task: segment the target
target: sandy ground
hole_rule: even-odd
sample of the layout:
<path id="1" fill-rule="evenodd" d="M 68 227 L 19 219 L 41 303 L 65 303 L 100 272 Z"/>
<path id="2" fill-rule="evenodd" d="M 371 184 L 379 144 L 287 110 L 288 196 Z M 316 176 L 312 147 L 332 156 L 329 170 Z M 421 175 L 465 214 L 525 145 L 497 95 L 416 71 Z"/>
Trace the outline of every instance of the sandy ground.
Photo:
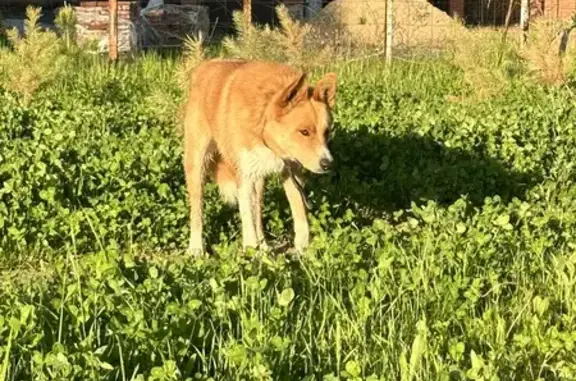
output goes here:
<path id="1" fill-rule="evenodd" d="M 459 22 L 424 0 L 394 0 L 394 47 L 441 46 L 456 37 L 466 29 Z M 386 2 L 382 0 L 336 0 L 325 7 L 320 13 L 316 23 L 330 23 L 339 25 L 347 32 L 354 41 L 372 45 L 384 44 L 385 38 Z"/>

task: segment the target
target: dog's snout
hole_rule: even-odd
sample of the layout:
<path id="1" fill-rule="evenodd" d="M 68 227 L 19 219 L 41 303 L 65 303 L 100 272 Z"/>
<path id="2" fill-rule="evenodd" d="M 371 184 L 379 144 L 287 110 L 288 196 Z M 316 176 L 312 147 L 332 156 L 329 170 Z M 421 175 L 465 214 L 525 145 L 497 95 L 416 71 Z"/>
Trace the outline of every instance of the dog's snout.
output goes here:
<path id="1" fill-rule="evenodd" d="M 332 168 L 333 160 L 330 158 L 322 158 L 320 161 L 320 166 L 323 171 L 328 171 Z"/>

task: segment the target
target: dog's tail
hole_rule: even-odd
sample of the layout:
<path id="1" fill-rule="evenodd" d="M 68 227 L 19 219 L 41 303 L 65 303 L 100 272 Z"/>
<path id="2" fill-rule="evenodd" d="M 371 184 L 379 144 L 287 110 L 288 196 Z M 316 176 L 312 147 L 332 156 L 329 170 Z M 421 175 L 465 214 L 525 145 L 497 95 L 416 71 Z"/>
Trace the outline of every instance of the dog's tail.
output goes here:
<path id="1" fill-rule="evenodd" d="M 218 185 L 220 194 L 224 201 L 228 204 L 234 206 L 237 204 L 237 194 L 238 190 L 236 180 L 234 173 L 234 170 L 227 165 L 223 161 L 219 160 L 215 163 L 214 174 L 215 181 Z"/>

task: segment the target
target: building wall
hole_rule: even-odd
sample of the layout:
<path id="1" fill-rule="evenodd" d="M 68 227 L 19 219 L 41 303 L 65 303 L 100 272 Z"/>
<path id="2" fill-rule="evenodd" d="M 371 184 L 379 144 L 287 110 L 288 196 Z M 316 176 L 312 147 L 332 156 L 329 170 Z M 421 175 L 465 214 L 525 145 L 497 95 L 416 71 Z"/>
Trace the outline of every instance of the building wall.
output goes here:
<path id="1" fill-rule="evenodd" d="M 576 0 L 543 0 L 543 10 L 544 16 L 547 16 L 562 19 L 569 19 L 576 14 Z"/>
<path id="2" fill-rule="evenodd" d="M 504 25 L 509 4 L 509 0 L 446 0 L 448 4 L 442 9 L 452 16 L 457 16 L 461 17 L 467 22 L 471 24 L 482 25 Z M 561 19 L 569 19 L 576 14 L 576 0 L 531 0 L 531 17 L 546 16 Z M 515 1 L 512 9 L 511 24 L 518 23 L 520 14 L 520 1 Z M 441 0 L 428 0 L 438 7 L 437 3 Z"/>

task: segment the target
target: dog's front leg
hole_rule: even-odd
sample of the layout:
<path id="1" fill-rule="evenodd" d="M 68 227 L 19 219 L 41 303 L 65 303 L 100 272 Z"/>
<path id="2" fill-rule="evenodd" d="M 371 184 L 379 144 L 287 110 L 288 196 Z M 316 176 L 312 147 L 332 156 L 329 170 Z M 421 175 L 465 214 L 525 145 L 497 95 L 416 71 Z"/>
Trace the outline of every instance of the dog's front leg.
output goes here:
<path id="1" fill-rule="evenodd" d="M 304 199 L 289 169 L 283 173 L 283 186 L 290 206 L 293 219 L 295 236 L 294 239 L 294 245 L 297 251 L 301 252 L 309 245 L 309 227 Z"/>
<path id="2" fill-rule="evenodd" d="M 242 227 L 243 249 L 250 247 L 256 248 L 258 245 L 258 238 L 256 233 L 255 214 L 255 185 L 253 181 L 249 179 L 242 179 L 238 191 L 238 201 L 241 218 Z"/>
<path id="3" fill-rule="evenodd" d="M 261 248 L 265 250 L 269 248 L 265 240 L 263 229 L 262 214 L 263 192 L 264 194 L 265 178 L 260 178 L 255 183 L 255 195 L 254 202 L 255 220 L 255 224 L 256 234 L 259 246 Z"/>

